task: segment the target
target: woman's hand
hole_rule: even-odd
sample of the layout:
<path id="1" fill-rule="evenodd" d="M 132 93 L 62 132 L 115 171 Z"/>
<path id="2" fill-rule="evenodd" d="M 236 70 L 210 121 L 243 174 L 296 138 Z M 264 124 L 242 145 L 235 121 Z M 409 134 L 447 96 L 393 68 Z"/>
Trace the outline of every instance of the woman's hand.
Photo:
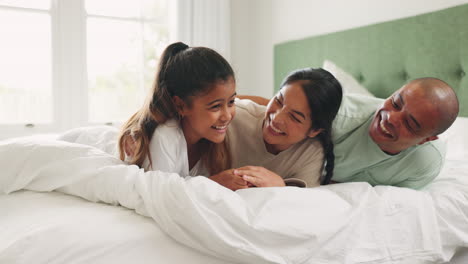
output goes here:
<path id="1" fill-rule="evenodd" d="M 271 171 L 263 167 L 257 166 L 246 166 L 234 170 L 234 174 L 240 176 L 251 185 L 258 187 L 284 187 L 285 183 L 282 177 Z"/>
<path id="2" fill-rule="evenodd" d="M 230 169 L 219 173 L 208 178 L 210 179 L 225 187 L 234 191 L 238 190 L 239 189 L 243 189 L 248 188 L 248 183 L 240 176 L 236 175 L 233 173 L 234 169 Z"/>

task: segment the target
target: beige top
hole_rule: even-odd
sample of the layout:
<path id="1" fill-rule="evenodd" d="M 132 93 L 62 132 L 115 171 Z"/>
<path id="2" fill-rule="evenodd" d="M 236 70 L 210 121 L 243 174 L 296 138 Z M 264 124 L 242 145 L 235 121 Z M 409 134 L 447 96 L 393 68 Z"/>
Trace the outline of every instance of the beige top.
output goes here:
<path id="1" fill-rule="evenodd" d="M 264 144 L 262 131 L 263 123 L 266 107 L 245 99 L 242 100 L 236 99 L 236 115 L 228 129 L 228 140 L 233 162 L 233 168 L 251 165 L 264 167 L 283 177 L 287 185 L 295 185 L 302 182 L 302 186 L 311 187 L 320 185 L 320 176 L 322 176 L 324 159 L 323 149 L 319 141 L 315 139 L 306 139 L 275 155 L 268 152 Z"/>

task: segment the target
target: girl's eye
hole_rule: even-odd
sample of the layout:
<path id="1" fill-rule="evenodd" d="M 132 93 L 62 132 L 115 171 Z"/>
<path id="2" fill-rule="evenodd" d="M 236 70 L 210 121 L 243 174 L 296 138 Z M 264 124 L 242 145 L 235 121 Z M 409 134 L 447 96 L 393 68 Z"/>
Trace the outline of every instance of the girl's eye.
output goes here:
<path id="1" fill-rule="evenodd" d="M 235 100 L 231 100 L 230 102 L 229 100 L 229 105 L 233 105 L 235 102 Z"/>
<path id="2" fill-rule="evenodd" d="M 209 108 L 215 110 L 219 108 L 219 107 L 222 105 L 219 104 L 215 105 Z"/>

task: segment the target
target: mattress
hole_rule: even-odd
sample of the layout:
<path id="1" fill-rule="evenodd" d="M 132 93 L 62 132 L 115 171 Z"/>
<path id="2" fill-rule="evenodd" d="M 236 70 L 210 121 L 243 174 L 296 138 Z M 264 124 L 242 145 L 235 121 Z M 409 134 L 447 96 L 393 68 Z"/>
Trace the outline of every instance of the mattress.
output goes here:
<path id="1" fill-rule="evenodd" d="M 0 263 L 9 264 L 42 264 L 66 263 L 70 264 L 87 263 L 112 263 L 116 264 L 133 263 L 205 263 L 232 263 L 202 253 L 177 242 L 163 232 L 157 224 L 150 218 L 139 215 L 133 211 L 122 207 L 90 202 L 76 197 L 55 192 L 49 193 L 43 193 L 28 191 L 21 191 L 8 195 L 0 195 L 0 238 Z"/>

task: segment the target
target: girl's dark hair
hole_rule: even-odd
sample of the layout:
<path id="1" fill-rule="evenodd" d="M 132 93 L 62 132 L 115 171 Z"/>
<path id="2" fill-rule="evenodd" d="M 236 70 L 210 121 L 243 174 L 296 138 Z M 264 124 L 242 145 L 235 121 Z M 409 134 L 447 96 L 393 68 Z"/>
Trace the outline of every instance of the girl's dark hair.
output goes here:
<path id="1" fill-rule="evenodd" d="M 323 147 L 326 161 L 325 168 L 325 173 L 320 181 L 322 185 L 329 184 L 333 175 L 334 163 L 334 146 L 331 139 L 332 123 L 340 107 L 342 98 L 342 89 L 341 85 L 338 81 L 332 74 L 325 70 L 320 68 L 307 68 L 294 71 L 287 76 L 280 87 L 297 82 L 301 85 L 306 95 L 311 112 L 312 125 L 311 130 L 323 129 L 317 136 Z"/>
<path id="2" fill-rule="evenodd" d="M 119 143 L 120 159 L 125 160 L 125 144 L 130 138 L 134 143 L 134 149 L 130 162 L 141 167 L 146 157 L 151 161 L 149 145 L 153 133 L 157 126 L 171 119 L 180 119 L 178 112 L 178 107 L 174 104 L 173 97 L 177 96 L 181 99 L 190 107 L 192 97 L 208 93 L 215 83 L 234 80 L 234 73 L 229 63 L 217 52 L 211 49 L 203 47 L 191 47 L 181 42 L 177 42 L 168 46 L 161 55 L 153 86 L 144 105 L 124 124 L 119 137 Z M 230 168 L 230 157 L 227 150 L 227 144 L 224 140 L 222 143 L 205 142 L 206 150 L 201 158 L 204 164 L 209 170 L 211 174 Z"/>

